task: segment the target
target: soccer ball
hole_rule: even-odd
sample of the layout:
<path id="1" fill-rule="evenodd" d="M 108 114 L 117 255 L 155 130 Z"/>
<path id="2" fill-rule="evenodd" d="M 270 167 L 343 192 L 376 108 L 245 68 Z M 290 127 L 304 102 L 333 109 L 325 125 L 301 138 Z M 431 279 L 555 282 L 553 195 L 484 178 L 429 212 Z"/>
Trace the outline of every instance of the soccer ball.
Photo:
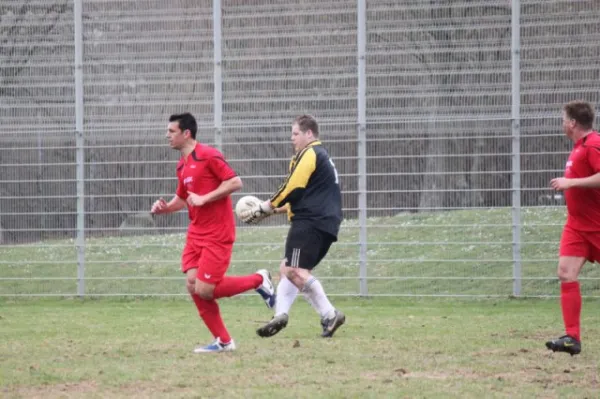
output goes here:
<path id="1" fill-rule="evenodd" d="M 260 199 L 254 196 L 249 195 L 241 198 L 240 198 L 236 204 L 235 208 L 235 212 L 238 218 L 242 219 L 241 218 L 240 216 L 242 212 L 246 211 L 262 202 Z"/>

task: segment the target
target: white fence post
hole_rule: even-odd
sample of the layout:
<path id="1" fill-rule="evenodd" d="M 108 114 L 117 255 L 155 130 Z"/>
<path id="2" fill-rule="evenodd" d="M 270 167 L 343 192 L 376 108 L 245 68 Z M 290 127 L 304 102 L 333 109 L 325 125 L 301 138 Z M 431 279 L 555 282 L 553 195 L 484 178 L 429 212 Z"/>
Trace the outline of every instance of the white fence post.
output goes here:
<path id="1" fill-rule="evenodd" d="M 76 239 L 77 261 L 78 268 L 77 273 L 77 292 L 79 296 L 85 296 L 85 185 L 84 181 L 85 177 L 85 170 L 84 129 L 83 125 L 84 117 L 83 88 L 83 34 L 82 11 L 82 0 L 74 0 L 74 33 L 75 55 L 74 59 L 75 97 L 75 124 L 76 146 L 76 178 L 77 208 L 77 222 L 76 226 L 77 234 Z"/>
<path id="2" fill-rule="evenodd" d="M 520 97 L 521 93 L 520 88 L 520 0 L 512 0 L 511 58 L 512 68 L 511 78 L 512 86 L 511 132 L 512 138 L 512 236 L 513 276 L 513 295 L 517 296 L 521 295 L 521 280 L 522 276 L 521 253 L 521 175 L 520 138 Z"/>
<path id="3" fill-rule="evenodd" d="M 368 296 L 367 273 L 367 181 L 366 171 L 367 167 L 366 134 L 366 38 L 366 0 L 358 0 L 357 5 L 357 48 L 358 52 L 357 56 L 358 66 L 357 108 L 358 160 L 358 185 L 359 241 L 359 262 L 360 296 Z"/>

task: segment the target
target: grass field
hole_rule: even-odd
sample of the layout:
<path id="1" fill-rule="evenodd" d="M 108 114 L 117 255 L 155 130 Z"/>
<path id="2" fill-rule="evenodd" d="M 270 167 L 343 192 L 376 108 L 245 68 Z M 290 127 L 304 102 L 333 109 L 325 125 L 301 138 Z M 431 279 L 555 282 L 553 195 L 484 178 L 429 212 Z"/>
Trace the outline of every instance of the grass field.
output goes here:
<path id="1" fill-rule="evenodd" d="M 512 293 L 513 281 L 512 240 L 510 208 L 406 214 L 368 220 L 367 272 L 369 295 L 464 295 L 509 297 Z M 130 294 L 185 295 L 179 263 L 184 240 L 184 234 L 88 238 L 86 242 L 85 293 L 93 295 Z M 72 295 L 77 293 L 77 257 L 73 240 L 64 240 L 13 246 L 0 246 L 0 296 L 28 294 L 49 295 Z M 522 296 L 544 296 L 557 294 L 556 268 L 558 243 L 565 216 L 563 208 L 523 208 L 522 213 L 521 244 L 522 272 Z M 282 256 L 287 226 L 239 227 L 230 274 L 244 274 L 266 267 L 275 272 Z M 355 295 L 359 293 L 358 271 L 359 267 L 358 226 L 354 219 L 343 223 L 339 242 L 335 244 L 326 259 L 316 270 L 316 274 L 326 281 L 328 292 L 338 295 Z M 585 296 L 600 296 L 600 267 L 586 266 L 583 271 L 582 291 Z"/>
<path id="2" fill-rule="evenodd" d="M 332 340 L 319 338 L 318 318 L 301 297 L 296 303 L 287 329 L 271 339 L 260 339 L 253 330 L 271 316 L 258 297 L 221 300 L 223 315 L 239 348 L 233 353 L 194 355 L 191 351 L 196 344 L 206 343 L 211 339 L 195 313 L 192 302 L 182 299 L 98 300 L 52 299 L 0 299 L 0 396 L 6 398 L 450 398 L 598 398 L 600 393 L 600 300 L 589 300 L 584 303 L 583 321 L 583 353 L 575 357 L 547 351 L 543 345 L 545 339 L 557 336 L 563 329 L 556 299 L 496 300 L 427 299 L 336 299 L 335 304 L 347 313 L 347 323 Z"/>
<path id="3" fill-rule="evenodd" d="M 368 276 L 369 298 L 353 298 L 358 292 L 358 227 L 355 221 L 345 221 L 339 241 L 316 271 L 336 304 L 347 314 L 348 322 L 331 341 L 319 338 L 319 319 L 301 298 L 295 306 L 288 329 L 272 339 L 259 339 L 253 331 L 272 316 L 254 294 L 221 301 L 223 315 L 239 347 L 238 352 L 207 356 L 191 354 L 193 347 L 211 340 L 185 293 L 179 262 L 184 234 L 88 238 L 86 242 L 85 299 L 72 299 L 77 292 L 77 259 L 73 240 L 66 240 L 0 247 L 0 396 L 11 398 L 99 397 L 208 398 L 269 397 L 332 398 L 483 398 L 600 398 L 600 298 L 600 267 L 588 264 L 582 273 L 584 353 L 576 357 L 546 351 L 544 341 L 562 334 L 563 328 L 557 299 L 511 299 L 513 280 L 511 217 L 508 208 L 399 215 L 368 220 Z M 565 209 L 551 208 L 523 209 L 522 244 L 523 296 L 557 296 L 556 255 Z M 230 274 L 243 274 L 265 267 L 277 271 L 287 226 L 239 228 Z M 483 298 L 389 297 L 385 295 L 461 296 L 466 295 Z M 30 294 L 66 296 L 62 299 L 10 297 Z M 134 295 L 182 295 L 169 298 L 138 298 Z M 98 296 L 126 294 L 125 298 L 98 298 Z"/>

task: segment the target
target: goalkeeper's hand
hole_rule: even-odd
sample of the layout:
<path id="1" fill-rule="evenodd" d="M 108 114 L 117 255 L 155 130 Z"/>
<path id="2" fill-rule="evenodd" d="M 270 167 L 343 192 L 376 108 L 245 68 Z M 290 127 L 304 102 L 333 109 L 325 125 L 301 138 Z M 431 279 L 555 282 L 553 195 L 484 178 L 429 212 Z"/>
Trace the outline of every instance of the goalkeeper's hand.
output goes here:
<path id="1" fill-rule="evenodd" d="M 251 224 L 256 224 L 274 213 L 274 210 L 271 205 L 269 200 L 264 202 L 260 203 L 253 206 L 249 209 L 240 214 L 240 218 L 244 223 Z"/>

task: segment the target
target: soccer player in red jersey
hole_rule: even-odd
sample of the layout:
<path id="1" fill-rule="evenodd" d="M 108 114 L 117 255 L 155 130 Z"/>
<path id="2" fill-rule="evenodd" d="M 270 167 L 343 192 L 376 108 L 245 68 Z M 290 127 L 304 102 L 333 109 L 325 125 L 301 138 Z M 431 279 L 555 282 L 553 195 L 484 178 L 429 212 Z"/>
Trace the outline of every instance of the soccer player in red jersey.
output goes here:
<path id="1" fill-rule="evenodd" d="M 242 188 L 242 182 L 218 150 L 196 141 L 197 125 L 195 118 L 189 113 L 171 115 L 166 136 L 172 148 L 181 152 L 181 158 L 177 165 L 178 184 L 175 196 L 168 202 L 161 198 L 152 205 L 151 213 L 160 214 L 176 212 L 187 206 L 190 222 L 188 229 L 185 247 L 182 255 L 182 270 L 187 276 L 186 286 L 197 308 L 199 314 L 214 338 L 214 342 L 206 346 L 195 348 L 194 353 L 233 351 L 235 344 L 223 322 L 216 299 L 233 296 L 255 288 L 271 309 L 275 302 L 275 294 L 270 275 L 267 270 L 259 270 L 254 274 L 243 276 L 224 276 L 229 266 L 235 237 L 235 222 L 230 194 Z"/>
<path id="2" fill-rule="evenodd" d="M 593 262 L 600 261 L 600 135 L 592 129 L 595 115 L 591 104 L 581 101 L 572 101 L 563 106 L 562 124 L 565 135 L 575 143 L 566 164 L 564 177 L 552 179 L 550 183 L 553 189 L 565 192 L 567 211 L 567 219 L 560 242 L 558 269 L 557 273 L 560 280 L 561 305 L 566 334 L 557 339 L 546 342 L 547 348 L 553 351 L 564 352 L 574 355 L 581 353 L 580 317 L 582 302 L 578 276 L 586 261 Z"/>

